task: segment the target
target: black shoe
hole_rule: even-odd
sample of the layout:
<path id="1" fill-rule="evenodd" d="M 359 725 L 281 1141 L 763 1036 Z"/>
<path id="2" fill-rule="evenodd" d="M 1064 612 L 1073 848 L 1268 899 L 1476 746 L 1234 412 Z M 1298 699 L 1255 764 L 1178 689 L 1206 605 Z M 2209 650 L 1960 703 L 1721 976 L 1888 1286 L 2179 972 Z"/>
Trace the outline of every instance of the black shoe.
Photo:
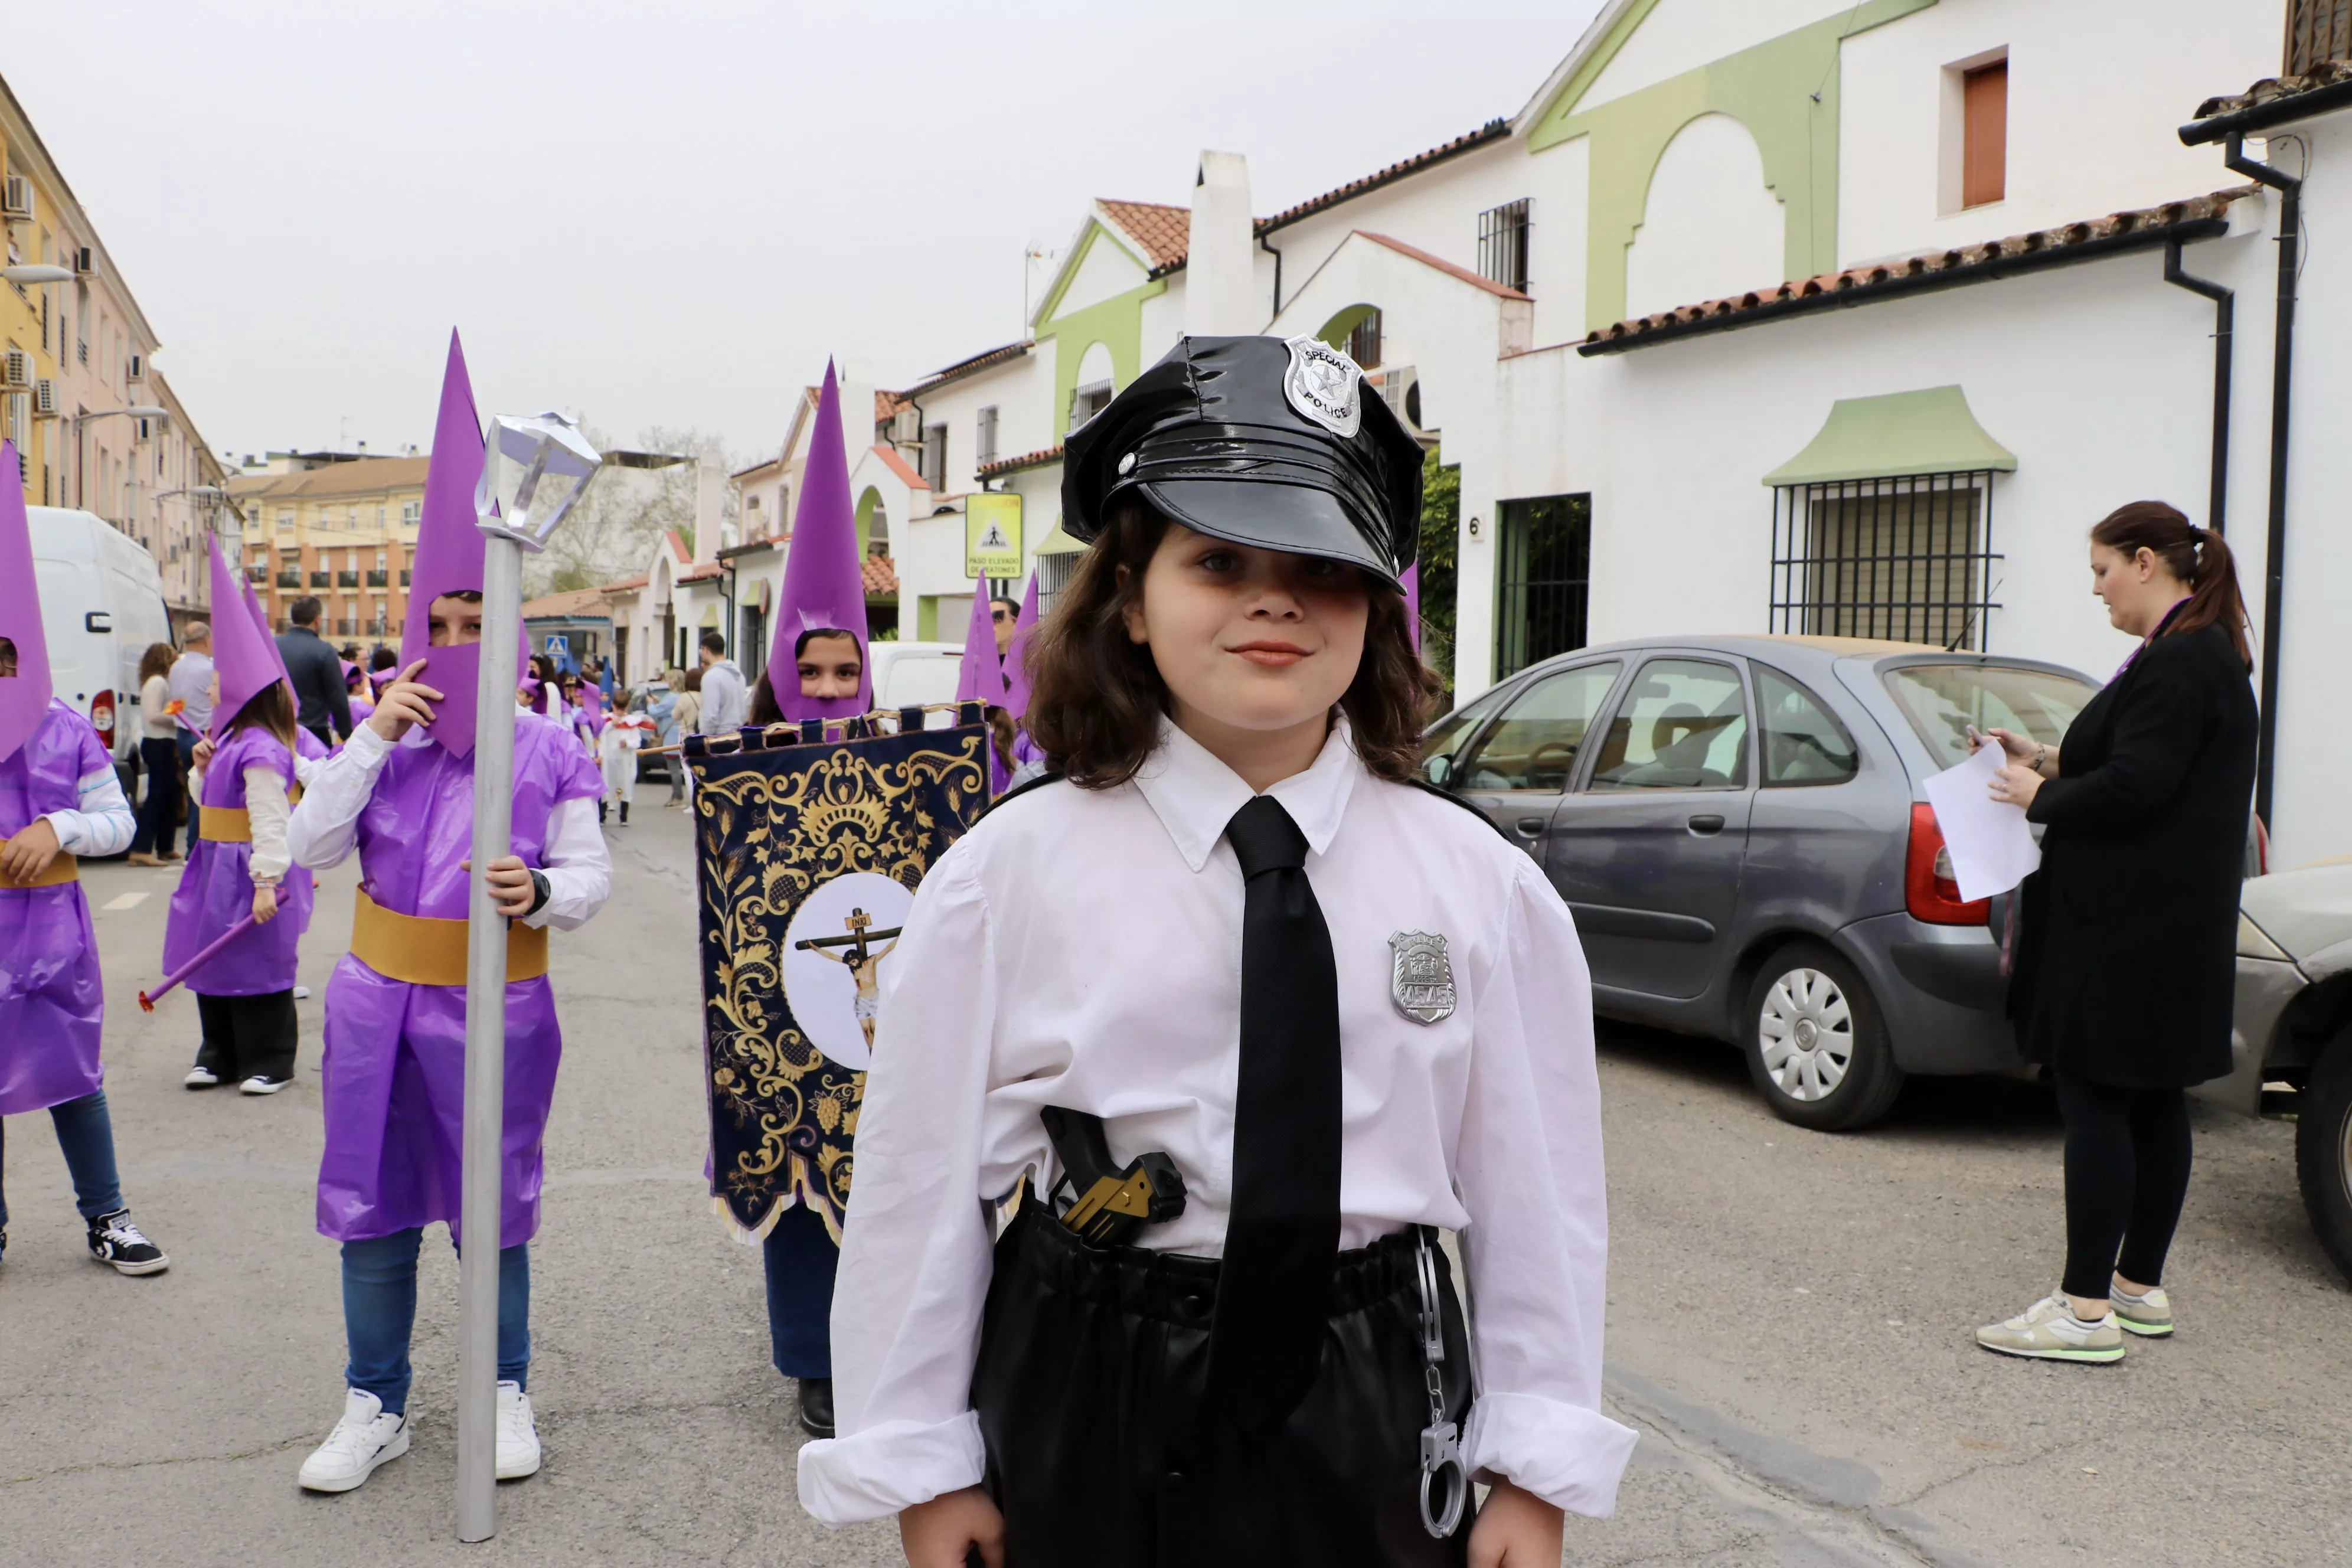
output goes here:
<path id="1" fill-rule="evenodd" d="M 830 1377 L 796 1379 L 800 1406 L 799 1425 L 811 1436 L 821 1438 L 832 1438 L 835 1434 L 833 1381 Z"/>
<path id="2" fill-rule="evenodd" d="M 0 1260 L 5 1260 L 7 1238 L 5 1227 L 0 1227 Z"/>
<path id="3" fill-rule="evenodd" d="M 629 811 L 630 802 L 624 800 L 619 804 L 620 822 L 625 826 L 629 820 Z"/>
<path id="4" fill-rule="evenodd" d="M 115 1268 L 120 1273 L 134 1276 L 160 1272 L 168 1268 L 168 1258 L 131 1223 L 127 1207 L 88 1220 L 88 1243 L 93 1258 Z"/>
<path id="5" fill-rule="evenodd" d="M 607 820 L 608 802 L 599 801 L 599 819 L 601 824 Z"/>

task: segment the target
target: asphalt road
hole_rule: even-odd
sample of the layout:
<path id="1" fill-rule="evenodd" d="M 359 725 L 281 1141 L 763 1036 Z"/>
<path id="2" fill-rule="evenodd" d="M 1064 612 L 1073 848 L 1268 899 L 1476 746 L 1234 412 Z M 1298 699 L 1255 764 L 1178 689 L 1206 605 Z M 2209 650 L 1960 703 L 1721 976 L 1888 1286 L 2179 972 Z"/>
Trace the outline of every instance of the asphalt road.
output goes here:
<path id="1" fill-rule="evenodd" d="M 899 1561 L 889 1524 L 829 1533 L 795 1505 L 792 1397 L 767 1363 L 759 1258 L 726 1238 L 703 1192 L 690 874 L 683 815 L 659 809 L 656 784 L 636 825 L 614 828 L 616 895 L 601 918 L 553 947 L 567 1049 L 550 1137 L 545 1223 L 533 1256 L 534 1394 L 547 1457 L 538 1478 L 503 1487 L 499 1538 L 467 1549 L 452 1534 L 455 1267 L 446 1245 L 429 1242 L 416 1336 L 415 1447 L 352 1495 L 303 1495 L 293 1473 L 340 1411 L 342 1354 L 335 1248 L 313 1232 L 319 1002 L 303 1003 L 304 1050 L 296 1087 L 271 1100 L 183 1090 L 195 1011 L 184 994 L 142 1016 L 134 995 L 153 978 L 173 872 L 86 867 L 110 991 L 109 1083 L 129 1203 L 174 1260 L 166 1275 L 125 1280 L 87 1260 L 61 1162 L 39 1116 L 10 1121 L 11 1247 L 0 1271 L 0 1563 L 268 1566 L 315 1563 L 887 1565 Z M 1607 1397 L 1644 1435 L 1612 1521 L 1571 1521 L 1570 1563 L 2255 1564 L 2352 1561 L 2352 1300 L 2306 1234 L 2293 1187 L 2290 1129 L 2200 1113 L 2197 1174 L 2170 1279 L 2182 1331 L 2111 1367 L 2041 1366 L 1989 1356 L 1969 1336 L 2053 1285 L 2061 1236 L 2058 1129 L 2046 1093 L 2016 1082 L 1919 1082 L 1874 1131 L 1825 1138 L 1773 1121 L 1727 1050 L 1612 1029 L 1602 1051 L 1614 1221 Z M 320 991 L 348 936 L 352 868 L 327 873 L 302 977 Z"/>

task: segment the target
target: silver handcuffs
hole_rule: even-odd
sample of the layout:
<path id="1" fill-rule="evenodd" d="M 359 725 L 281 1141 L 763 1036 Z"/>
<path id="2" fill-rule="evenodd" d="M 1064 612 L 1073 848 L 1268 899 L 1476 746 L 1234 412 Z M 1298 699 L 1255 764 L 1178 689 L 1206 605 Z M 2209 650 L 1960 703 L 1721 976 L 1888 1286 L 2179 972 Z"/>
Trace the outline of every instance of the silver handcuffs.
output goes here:
<path id="1" fill-rule="evenodd" d="M 1461 1458 L 1456 1424 L 1446 1418 L 1441 1372 L 1444 1352 L 1438 1277 L 1426 1227 L 1414 1227 L 1425 1381 L 1430 1402 L 1431 1423 L 1420 1435 L 1419 1452 L 1420 1480 L 1419 1503 L 1422 1521 L 1430 1537 L 1447 1540 L 1459 1526 L 1469 1495 L 1469 1481 Z"/>

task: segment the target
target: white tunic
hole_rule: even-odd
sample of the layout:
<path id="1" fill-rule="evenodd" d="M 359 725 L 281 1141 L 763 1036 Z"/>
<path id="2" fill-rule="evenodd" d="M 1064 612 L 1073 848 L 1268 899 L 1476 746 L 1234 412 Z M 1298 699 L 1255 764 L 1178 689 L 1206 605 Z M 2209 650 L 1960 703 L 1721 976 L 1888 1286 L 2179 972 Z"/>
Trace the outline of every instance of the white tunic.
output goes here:
<path id="1" fill-rule="evenodd" d="M 804 1508 L 834 1524 L 877 1517 L 982 1480 L 984 1451 L 969 1395 L 992 1260 L 988 1208 L 1027 1174 L 1043 1188 L 1055 1173 L 1038 1108 L 1054 1104 L 1103 1116 L 1114 1159 L 1165 1150 L 1186 1179 L 1185 1213 L 1141 1237 L 1159 1250 L 1219 1255 L 1230 1210 L 1244 884 L 1223 827 L 1253 793 L 1234 773 L 1171 725 L 1137 781 L 1105 792 L 1049 784 L 992 813 L 942 858 L 919 889 L 887 981 L 857 1136 L 857 1165 L 832 1318 L 838 1433 L 801 1450 L 798 1487 Z M 1462 1231 L 1477 1394 L 1462 1444 L 1465 1461 L 1581 1514 L 1607 1515 L 1636 1434 L 1599 1414 L 1607 1218 L 1588 973 L 1568 910 L 1538 868 L 1472 814 L 1419 790 L 1374 779 L 1356 758 L 1341 725 L 1309 770 L 1272 787 L 1310 846 L 1306 868 L 1333 938 L 1343 1057 L 1342 1247 L 1357 1247 L 1416 1223 Z M 1392 997 L 1391 935 L 1417 931 L 1445 938 L 1457 1002 L 1451 1016 L 1426 1026 L 1402 1014 Z"/>

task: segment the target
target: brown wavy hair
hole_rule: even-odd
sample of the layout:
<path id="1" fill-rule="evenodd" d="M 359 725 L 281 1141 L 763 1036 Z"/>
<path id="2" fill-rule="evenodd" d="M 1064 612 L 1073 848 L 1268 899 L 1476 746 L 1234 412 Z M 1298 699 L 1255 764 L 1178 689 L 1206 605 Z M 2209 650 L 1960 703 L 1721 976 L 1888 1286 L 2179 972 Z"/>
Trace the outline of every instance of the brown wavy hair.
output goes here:
<path id="1" fill-rule="evenodd" d="M 1139 597 L 1148 566 L 1170 527 L 1170 521 L 1130 492 L 1113 502 L 1103 530 L 1080 561 L 1052 612 L 1034 633 L 1024 659 L 1033 692 L 1024 724 L 1055 771 L 1085 788 L 1107 789 L 1130 780 L 1155 748 L 1170 697 L 1148 647 L 1129 640 L 1125 608 Z M 1370 773 L 1387 781 L 1405 782 L 1417 765 L 1422 729 L 1443 687 L 1414 650 L 1402 594 L 1367 576 L 1364 584 L 1369 607 L 1363 652 L 1356 675 L 1337 706 L 1351 725 L 1354 748 Z"/>
<path id="2" fill-rule="evenodd" d="M 2232 555 L 2221 534 L 2191 525 L 2178 509 L 2161 501 L 2143 500 L 2118 508 L 2091 530 L 2091 540 L 2132 559 L 2142 547 L 2149 550 L 2169 573 L 2192 590 L 2189 599 L 2165 628 L 2166 635 L 2191 632 L 2220 623 L 2230 636 L 2240 660 L 2251 670 L 2253 662 L 2247 633 L 2248 615 L 2240 589 Z"/>
<path id="3" fill-rule="evenodd" d="M 273 682 L 253 695 L 220 731 L 223 740 L 238 731 L 249 727 L 261 728 L 283 743 L 289 752 L 299 756 L 297 742 L 298 714 L 292 694 L 285 680 Z"/>

